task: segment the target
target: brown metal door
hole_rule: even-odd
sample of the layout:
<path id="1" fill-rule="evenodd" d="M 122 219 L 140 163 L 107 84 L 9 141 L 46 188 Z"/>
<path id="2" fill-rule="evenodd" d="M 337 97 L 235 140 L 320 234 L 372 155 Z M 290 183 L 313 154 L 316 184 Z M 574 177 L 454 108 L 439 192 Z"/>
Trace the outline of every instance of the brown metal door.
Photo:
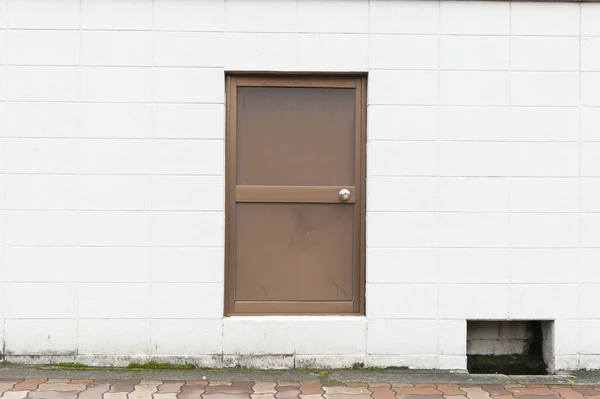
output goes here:
<path id="1" fill-rule="evenodd" d="M 365 90 L 366 82 L 364 76 L 230 75 L 228 79 L 227 114 L 227 186 L 226 283 L 225 314 L 360 314 L 364 312 L 364 262 Z"/>

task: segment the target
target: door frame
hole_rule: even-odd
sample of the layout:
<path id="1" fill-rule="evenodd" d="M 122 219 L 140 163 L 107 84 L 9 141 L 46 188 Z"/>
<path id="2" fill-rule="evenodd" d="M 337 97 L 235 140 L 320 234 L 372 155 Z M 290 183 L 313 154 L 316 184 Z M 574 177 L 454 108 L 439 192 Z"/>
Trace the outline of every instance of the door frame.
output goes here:
<path id="1" fill-rule="evenodd" d="M 301 73 L 227 72 L 226 77 L 226 95 L 225 188 L 225 239 L 224 316 L 279 315 L 365 315 L 366 237 L 366 147 L 367 75 L 363 73 Z M 330 309 L 297 312 L 289 311 L 278 312 L 276 307 L 270 312 L 257 312 L 252 310 L 235 312 L 235 256 L 236 218 L 232 216 L 236 206 L 234 191 L 236 187 L 236 124 L 237 86 L 249 86 L 261 87 L 351 87 L 356 89 L 356 129 L 357 135 L 355 157 L 356 194 L 354 192 L 356 233 L 354 255 L 357 260 L 353 286 L 359 291 L 353 295 L 352 310 L 340 312 Z M 325 307 L 321 302 L 315 304 Z"/>

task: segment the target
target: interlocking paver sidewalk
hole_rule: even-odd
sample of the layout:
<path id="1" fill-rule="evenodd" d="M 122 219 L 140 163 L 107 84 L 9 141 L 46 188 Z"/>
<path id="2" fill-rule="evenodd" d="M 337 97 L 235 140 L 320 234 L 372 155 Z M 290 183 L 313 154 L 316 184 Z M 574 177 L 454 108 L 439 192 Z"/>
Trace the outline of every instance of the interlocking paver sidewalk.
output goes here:
<path id="1" fill-rule="evenodd" d="M 255 398 L 298 399 L 485 399 L 600 399 L 600 386 L 588 385 L 534 385 L 512 384 L 508 385 L 490 384 L 416 384 L 360 383 L 318 382 L 302 383 L 282 381 L 278 382 L 214 381 L 97 380 L 44 379 L 40 378 L 18 379 L 0 379 L 0 399 L 251 399 Z"/>

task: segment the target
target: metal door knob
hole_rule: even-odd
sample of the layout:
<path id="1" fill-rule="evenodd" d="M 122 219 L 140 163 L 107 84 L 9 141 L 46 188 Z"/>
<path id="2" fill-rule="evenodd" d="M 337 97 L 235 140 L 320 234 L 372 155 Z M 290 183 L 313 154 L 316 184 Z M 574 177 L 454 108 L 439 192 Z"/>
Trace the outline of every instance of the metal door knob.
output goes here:
<path id="1" fill-rule="evenodd" d="M 339 191 L 339 196 L 340 200 L 344 201 L 348 201 L 350 199 L 351 195 L 350 191 L 347 189 L 343 189 Z"/>

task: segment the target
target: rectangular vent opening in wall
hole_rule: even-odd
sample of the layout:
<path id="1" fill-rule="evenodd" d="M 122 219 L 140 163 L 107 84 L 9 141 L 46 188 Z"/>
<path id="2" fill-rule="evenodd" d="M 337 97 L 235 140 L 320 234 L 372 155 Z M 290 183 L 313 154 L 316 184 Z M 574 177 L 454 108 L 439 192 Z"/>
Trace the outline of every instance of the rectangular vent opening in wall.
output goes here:
<path id="1" fill-rule="evenodd" d="M 550 374 L 554 372 L 554 336 L 553 329 L 554 323 L 550 321 L 531 320 L 511 321 L 476 321 L 467 321 L 467 368 L 470 373 L 479 374 L 535 375 Z"/>

